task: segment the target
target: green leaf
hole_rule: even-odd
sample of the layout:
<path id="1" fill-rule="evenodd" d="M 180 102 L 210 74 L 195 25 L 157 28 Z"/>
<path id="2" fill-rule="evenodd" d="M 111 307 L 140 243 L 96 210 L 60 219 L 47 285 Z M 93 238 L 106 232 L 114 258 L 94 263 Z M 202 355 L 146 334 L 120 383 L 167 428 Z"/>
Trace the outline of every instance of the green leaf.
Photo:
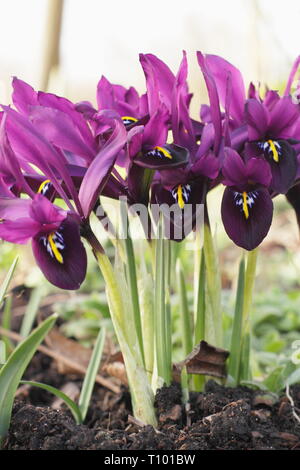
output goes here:
<path id="1" fill-rule="evenodd" d="M 300 382 L 300 367 L 299 367 L 295 370 L 294 370 L 287 379 L 286 383 L 290 386 L 295 384 L 299 384 Z"/>
<path id="2" fill-rule="evenodd" d="M 232 332 L 230 352 L 228 371 L 228 373 L 233 379 L 236 386 L 239 381 L 241 353 L 242 343 L 242 332 L 243 312 L 244 292 L 245 270 L 245 262 L 243 257 L 240 263 L 239 268 L 239 273 L 235 307 L 235 311 Z"/>
<path id="3" fill-rule="evenodd" d="M 209 223 L 204 223 L 204 242 L 203 246 L 206 270 L 205 271 L 205 280 L 207 288 L 208 300 L 209 305 L 206 305 L 205 319 L 206 329 L 206 340 L 211 344 L 213 344 L 218 347 L 222 347 L 222 337 L 223 333 L 222 328 L 221 292 L 221 280 L 218 256 L 215 239 L 212 235 Z M 206 216 L 208 218 L 207 213 Z"/>
<path id="4" fill-rule="evenodd" d="M 12 295 L 10 295 L 6 297 L 2 314 L 2 327 L 7 330 L 11 329 L 12 307 L 12 302 L 13 298 Z M 13 341 L 12 343 L 11 339 L 3 335 L 2 340 L 5 343 L 6 347 L 6 352 L 7 356 L 13 351 L 15 347 Z"/>
<path id="5" fill-rule="evenodd" d="M 57 314 L 54 314 L 49 317 L 24 340 L 19 344 L 10 356 L 6 363 L 0 370 L 0 441 L 4 438 L 8 430 L 10 422 L 12 409 L 15 393 L 24 372 L 35 352 L 37 348 L 54 324 L 57 318 Z"/>
<path id="6" fill-rule="evenodd" d="M 121 216 L 122 224 L 123 236 L 125 236 L 124 242 L 126 261 L 126 277 L 129 289 L 129 293 L 132 305 L 136 330 L 138 338 L 142 356 L 144 362 L 144 353 L 142 332 L 141 321 L 141 316 L 137 283 L 137 278 L 135 256 L 132 240 L 130 236 L 129 230 L 127 230 L 129 222 L 127 212 L 127 204 L 121 201 Z"/>
<path id="7" fill-rule="evenodd" d="M 201 250 L 199 268 L 199 272 L 195 274 L 197 274 L 197 283 L 195 287 L 195 312 L 194 317 L 195 323 L 194 340 L 194 344 L 198 344 L 200 341 L 205 339 L 205 263 L 204 252 L 205 251 Z"/>
<path id="8" fill-rule="evenodd" d="M 96 377 L 98 371 L 102 356 L 103 349 L 105 338 L 105 329 L 103 328 L 99 331 L 93 351 L 83 383 L 82 388 L 79 399 L 79 407 L 82 418 L 82 421 L 84 421 L 86 416 Z"/>
<path id="9" fill-rule="evenodd" d="M 6 347 L 5 342 L 0 340 L 0 366 L 4 365 L 6 361 Z"/>
<path id="10" fill-rule="evenodd" d="M 177 279 L 178 289 L 180 304 L 180 309 L 181 327 L 182 337 L 183 353 L 184 357 L 191 353 L 193 346 L 193 337 L 191 323 L 191 318 L 189 310 L 187 297 L 186 286 L 185 280 L 180 260 L 178 258 L 176 266 Z"/>
<path id="11" fill-rule="evenodd" d="M 263 382 L 263 385 L 266 386 L 267 390 L 271 391 L 272 392 L 278 392 L 283 389 L 284 384 L 282 378 L 284 367 L 285 366 L 280 366 L 275 368 Z"/>
<path id="12" fill-rule="evenodd" d="M 26 308 L 22 323 L 20 330 L 20 335 L 24 338 L 28 336 L 32 328 L 41 300 L 44 295 L 44 287 L 39 286 L 32 291 L 29 302 Z"/>
<path id="13" fill-rule="evenodd" d="M 82 424 L 83 420 L 79 406 L 69 397 L 63 392 L 60 390 L 52 386 L 45 384 L 33 381 L 29 381 L 23 380 L 19 383 L 26 385 L 28 385 L 40 388 L 49 392 L 53 394 L 57 397 L 63 400 L 70 410 L 73 415 L 75 420 L 77 424 Z"/>
<path id="14" fill-rule="evenodd" d="M 16 257 L 9 270 L 4 280 L 1 285 L 0 290 L 0 304 L 1 304 L 3 300 L 11 280 L 18 261 L 18 258 Z"/>
<path id="15" fill-rule="evenodd" d="M 154 397 L 144 368 L 138 341 L 134 324 L 133 316 L 128 298 L 125 280 L 121 260 L 116 265 L 116 269 L 114 270 L 107 255 L 97 252 L 96 255 L 100 269 L 105 280 L 108 300 L 112 320 L 118 340 L 124 359 L 130 390 L 134 414 L 139 419 L 145 423 L 157 426 L 157 422 L 153 405 L 154 401 Z M 118 250 L 116 253 L 116 263 L 118 260 Z"/>
<path id="16" fill-rule="evenodd" d="M 165 245 L 163 235 L 163 221 L 160 219 L 158 226 L 158 238 L 156 241 L 155 266 L 155 288 L 154 292 L 155 304 L 155 317 L 154 321 L 155 329 L 155 343 L 157 367 L 158 385 L 161 386 L 164 384 L 169 385 L 171 382 L 171 364 L 166 362 L 168 358 L 167 349 L 167 345 L 169 341 L 166 337 L 166 333 L 170 333 L 170 329 L 166 324 L 167 318 L 166 314 L 165 289 L 165 271 L 166 267 L 165 262 Z"/>

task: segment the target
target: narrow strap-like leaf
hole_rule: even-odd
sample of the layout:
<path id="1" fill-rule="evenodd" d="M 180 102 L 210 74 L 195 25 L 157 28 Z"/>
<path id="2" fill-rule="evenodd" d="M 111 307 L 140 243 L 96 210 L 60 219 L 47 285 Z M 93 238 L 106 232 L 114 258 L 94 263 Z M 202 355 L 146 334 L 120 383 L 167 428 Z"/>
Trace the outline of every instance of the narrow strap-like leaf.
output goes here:
<path id="1" fill-rule="evenodd" d="M 28 381 L 24 380 L 24 381 L 19 382 L 24 385 L 28 385 L 40 388 L 49 392 L 53 394 L 57 397 L 63 400 L 70 410 L 77 424 L 81 424 L 83 421 L 82 417 L 81 412 L 78 405 L 69 397 L 63 392 L 60 390 L 52 386 L 45 384 L 33 381 Z"/>
<path id="2" fill-rule="evenodd" d="M 232 331 L 230 353 L 228 373 L 233 379 L 235 384 L 239 383 L 240 365 L 241 354 L 242 340 L 242 332 L 243 310 L 244 294 L 245 272 L 245 261 L 243 257 L 240 263 L 239 268 L 239 273 L 235 309 Z"/>
<path id="3" fill-rule="evenodd" d="M 30 296 L 30 299 L 25 311 L 22 323 L 20 330 L 20 335 L 25 338 L 29 335 L 33 325 L 41 300 L 44 294 L 44 289 L 40 286 L 33 290 Z"/>
<path id="4" fill-rule="evenodd" d="M 35 352 L 37 348 L 54 324 L 57 318 L 57 314 L 53 314 L 45 320 L 24 340 L 18 345 L 0 371 L 0 441 L 4 438 L 8 430 L 10 422 L 12 409 L 15 393 L 24 372 Z"/>
<path id="5" fill-rule="evenodd" d="M 104 345 L 105 337 L 105 330 L 103 327 L 99 332 L 93 351 L 83 383 L 79 400 L 79 405 L 80 413 L 82 417 L 82 421 L 84 421 L 87 413 L 93 389 L 95 383 L 95 379 L 100 365 Z"/>
<path id="6" fill-rule="evenodd" d="M 0 290 L 0 304 L 1 304 L 5 295 L 10 282 L 14 272 L 16 265 L 18 261 L 18 258 L 16 257 L 11 266 L 4 280 L 1 285 Z"/>

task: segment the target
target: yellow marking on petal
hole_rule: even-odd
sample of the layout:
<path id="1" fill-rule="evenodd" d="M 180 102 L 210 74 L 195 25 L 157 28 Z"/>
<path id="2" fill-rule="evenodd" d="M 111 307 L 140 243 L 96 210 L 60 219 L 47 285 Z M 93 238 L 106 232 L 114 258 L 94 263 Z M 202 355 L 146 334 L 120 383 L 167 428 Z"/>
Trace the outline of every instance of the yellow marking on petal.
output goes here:
<path id="1" fill-rule="evenodd" d="M 273 156 L 273 160 L 276 162 L 280 161 L 279 160 L 279 155 L 276 147 L 273 141 L 274 140 L 269 140 L 267 141 L 270 146 Z"/>
<path id="2" fill-rule="evenodd" d="M 247 202 L 247 192 L 243 192 L 242 194 L 243 198 L 243 211 L 247 220 L 249 217 L 249 212 Z"/>
<path id="3" fill-rule="evenodd" d="M 185 203 L 183 197 L 182 189 L 182 185 L 180 184 L 177 189 L 177 193 L 178 199 L 177 197 L 178 204 L 181 210 L 182 208 L 183 210 Z"/>
<path id="4" fill-rule="evenodd" d="M 63 258 L 56 245 L 53 239 L 53 238 L 55 234 L 56 233 L 52 233 L 47 237 L 51 247 L 53 253 L 56 259 L 59 263 L 63 264 Z"/>
<path id="5" fill-rule="evenodd" d="M 120 119 L 122 119 L 122 121 L 126 121 L 126 120 L 134 122 L 136 122 L 139 120 L 135 118 L 130 116 L 124 116 Z"/>
<path id="6" fill-rule="evenodd" d="M 38 191 L 36 192 L 41 193 L 42 193 L 43 190 L 46 185 L 47 184 L 51 182 L 48 178 L 47 180 L 43 181 L 39 187 Z"/>
<path id="7" fill-rule="evenodd" d="M 167 158 L 171 159 L 173 158 L 171 154 L 164 148 L 159 146 L 156 146 L 155 149 L 159 151 Z"/>

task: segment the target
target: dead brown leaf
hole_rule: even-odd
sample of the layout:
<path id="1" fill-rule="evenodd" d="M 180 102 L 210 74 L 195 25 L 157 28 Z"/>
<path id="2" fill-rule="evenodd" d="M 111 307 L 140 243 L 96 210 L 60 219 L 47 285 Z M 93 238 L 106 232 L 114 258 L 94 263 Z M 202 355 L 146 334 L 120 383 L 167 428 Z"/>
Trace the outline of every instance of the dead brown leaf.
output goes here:
<path id="1" fill-rule="evenodd" d="M 83 346 L 79 343 L 71 339 L 67 338 L 59 332 L 58 328 L 53 328 L 48 335 L 45 341 L 48 346 L 52 349 L 60 353 L 65 357 L 70 359 L 74 362 L 86 368 L 88 367 L 89 362 L 92 352 L 93 351 Z M 56 362 L 57 368 L 59 373 L 64 374 L 74 373 L 78 372 L 64 362 L 58 360 Z"/>
<path id="2" fill-rule="evenodd" d="M 114 362 L 110 362 L 106 364 L 102 367 L 102 370 L 112 377 L 118 378 L 121 382 L 123 384 L 127 386 L 128 386 L 127 374 L 126 373 L 124 362 L 116 361 Z"/>
<path id="3" fill-rule="evenodd" d="M 182 368 L 185 366 L 188 374 L 198 374 L 212 376 L 222 378 L 226 378 L 226 360 L 229 356 L 229 352 L 223 349 L 212 346 L 205 341 L 201 341 L 185 359 L 178 363 L 174 364 L 173 369 L 173 375 L 175 380 L 179 381 Z"/>

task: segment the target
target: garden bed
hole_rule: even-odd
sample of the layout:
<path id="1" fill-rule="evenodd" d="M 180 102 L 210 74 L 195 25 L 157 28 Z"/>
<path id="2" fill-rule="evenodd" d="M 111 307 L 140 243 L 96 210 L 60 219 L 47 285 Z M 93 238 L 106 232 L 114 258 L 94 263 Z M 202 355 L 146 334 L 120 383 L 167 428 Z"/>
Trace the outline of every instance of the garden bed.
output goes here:
<path id="1" fill-rule="evenodd" d="M 284 393 L 279 397 L 266 392 L 256 391 L 244 387 L 234 388 L 226 388 L 210 380 L 206 386 L 205 393 L 192 393 L 189 413 L 182 404 L 180 388 L 178 384 L 163 388 L 157 393 L 156 401 L 159 423 L 158 429 L 154 430 L 151 426 L 139 426 L 131 416 L 129 391 L 124 387 L 119 395 L 96 384 L 85 425 L 76 425 L 69 411 L 57 403 L 52 395 L 40 389 L 23 387 L 15 402 L 10 430 L 7 438 L 4 443 L 4 449 L 49 450 L 63 449 L 68 450 L 84 449 L 93 450 L 197 450 L 240 449 L 244 450 L 259 449 L 300 449 L 300 425 L 294 417 L 290 401 Z M 35 357 L 26 374 L 26 379 L 36 380 L 56 386 L 60 388 L 67 383 L 80 387 L 81 379 L 74 375 L 62 375 L 57 372 L 54 361 L 39 352 Z M 296 410 L 300 408 L 300 386 L 294 386 L 290 391 Z"/>

